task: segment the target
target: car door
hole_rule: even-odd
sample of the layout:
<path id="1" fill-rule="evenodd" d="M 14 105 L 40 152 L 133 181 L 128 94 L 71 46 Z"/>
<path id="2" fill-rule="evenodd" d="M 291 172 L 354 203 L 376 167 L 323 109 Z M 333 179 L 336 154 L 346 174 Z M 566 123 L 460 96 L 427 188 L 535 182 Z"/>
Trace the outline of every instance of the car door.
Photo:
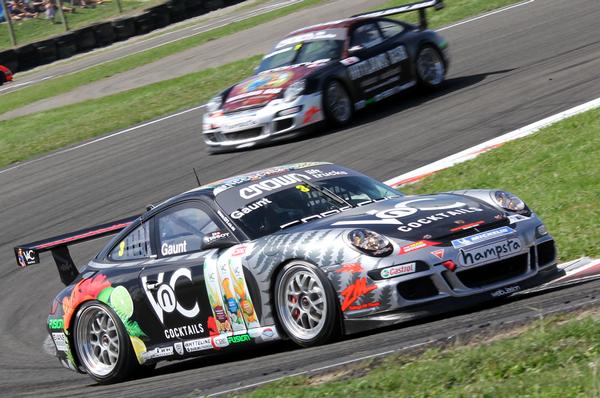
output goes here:
<path id="1" fill-rule="evenodd" d="M 212 307 L 208 293 L 204 263 L 207 257 L 215 256 L 215 250 L 202 251 L 202 241 L 206 234 L 212 236 L 214 231 L 227 231 L 220 221 L 209 207 L 200 202 L 191 201 L 170 207 L 154 216 L 153 221 L 153 242 L 156 249 L 156 258 L 146 264 L 139 274 L 139 280 L 143 297 L 148 309 L 148 314 L 154 318 L 153 327 L 148 330 L 154 341 L 169 344 L 149 351 L 149 357 L 177 355 L 182 356 L 205 350 L 214 348 L 215 344 L 227 345 L 227 330 L 221 330 L 216 327 L 216 318 L 222 319 L 226 314 L 219 313 L 219 306 Z M 223 333 L 222 339 L 214 339 Z"/>
<path id="2" fill-rule="evenodd" d="M 389 91 L 391 87 L 398 87 L 408 78 L 403 71 L 407 70 L 408 60 L 405 46 L 398 40 L 400 32 L 393 32 L 394 26 L 390 27 L 382 21 L 371 20 L 357 25 L 352 28 L 350 35 L 350 40 L 348 52 L 349 58 L 343 61 L 348 64 L 348 73 L 363 101 L 379 100 L 382 93 Z M 381 29 L 382 25 L 387 29 Z"/>

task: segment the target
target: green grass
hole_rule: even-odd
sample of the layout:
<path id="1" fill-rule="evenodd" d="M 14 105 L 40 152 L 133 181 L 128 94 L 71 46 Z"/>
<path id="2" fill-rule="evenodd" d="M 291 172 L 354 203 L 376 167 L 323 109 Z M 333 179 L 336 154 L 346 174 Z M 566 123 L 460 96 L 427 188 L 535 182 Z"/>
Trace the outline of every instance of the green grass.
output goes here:
<path id="1" fill-rule="evenodd" d="M 209 69 L 102 98 L 0 122 L 0 167 L 112 131 L 127 127 L 163 114 L 168 114 L 184 108 L 204 103 L 225 85 L 231 85 L 250 74 L 258 64 L 260 55 L 226 65 L 222 67 Z"/>
<path id="2" fill-rule="evenodd" d="M 0 103 L 0 114 L 52 96 L 68 92 L 80 86 L 113 76 L 120 73 L 145 65 L 171 55 L 219 38 L 256 26 L 274 19 L 294 12 L 300 9 L 318 4 L 324 0 L 306 0 L 301 3 L 298 3 L 244 20 L 240 21 L 165 45 L 86 69 L 82 71 L 45 81 L 20 90 L 2 95 Z"/>
<path id="3" fill-rule="evenodd" d="M 466 188 L 500 188 L 513 192 L 527 202 L 542 218 L 556 239 L 560 258 L 568 260 L 584 256 L 600 257 L 600 229 L 597 224 L 600 219 L 600 160 L 598 149 L 600 145 L 600 109 L 595 109 L 562 121 L 528 137 L 508 143 L 471 161 L 460 164 L 429 177 L 419 183 L 401 188 L 408 193 L 438 192 Z"/>
<path id="4" fill-rule="evenodd" d="M 60 22 L 59 14 L 57 12 L 55 23 L 46 19 L 44 14 L 40 14 L 37 18 L 29 19 L 18 21 L 13 21 L 13 25 L 18 46 L 51 37 L 64 32 L 64 28 Z M 81 8 L 77 6 L 74 13 L 65 13 L 68 23 L 70 29 L 74 29 L 92 24 L 93 23 L 106 20 L 119 14 L 116 5 L 114 1 L 101 4 L 94 8 Z M 164 2 L 164 0 L 120 0 L 124 14 L 132 10 L 147 8 L 160 3 Z M 5 49 L 12 48 L 6 24 L 0 24 L 0 51 Z M 64 5 L 70 6 L 69 2 Z"/>
<path id="5" fill-rule="evenodd" d="M 394 355 L 378 361 L 369 361 L 315 377 L 294 377 L 270 384 L 242 396 L 249 398 L 269 398 L 292 397 L 305 398 L 338 397 L 342 398 L 365 397 L 397 398 L 402 397 L 418 398 L 435 397 L 453 398 L 540 397 L 554 398 L 600 397 L 600 323 L 597 312 L 583 316 L 565 316 L 536 322 L 527 329 L 513 332 L 516 336 L 497 337 L 495 341 L 443 350 L 431 349 L 418 356 Z"/>
<path id="6" fill-rule="evenodd" d="M 430 28 L 437 28 L 463 19 L 468 17 L 473 16 L 519 2 L 519 0 L 444 0 L 445 8 L 439 11 L 435 11 L 431 9 L 426 10 Z M 413 23 L 418 23 L 418 13 L 412 12 L 410 13 L 402 14 L 396 17 L 401 20 Z M 412 2 L 405 0 L 392 0 L 387 2 L 384 6 L 373 8 L 376 9 L 393 7 Z"/>

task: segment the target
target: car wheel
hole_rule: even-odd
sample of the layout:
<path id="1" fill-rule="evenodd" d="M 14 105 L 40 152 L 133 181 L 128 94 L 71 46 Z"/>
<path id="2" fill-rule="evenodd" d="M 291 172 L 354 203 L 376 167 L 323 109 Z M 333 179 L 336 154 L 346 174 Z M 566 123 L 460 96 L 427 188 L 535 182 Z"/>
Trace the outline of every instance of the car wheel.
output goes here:
<path id="1" fill-rule="evenodd" d="M 306 347 L 323 344 L 339 333 L 339 311 L 335 292 L 328 279 L 321 270 L 309 263 L 302 261 L 295 261 L 286 265 L 277 276 L 274 289 L 275 305 L 280 325 L 291 340 L 300 345 Z"/>
<path id="2" fill-rule="evenodd" d="M 1 86 L 6 82 L 6 78 L 3 72 L 0 71 L 0 86 Z"/>
<path id="3" fill-rule="evenodd" d="M 446 71 L 446 67 L 442 57 L 439 51 L 430 45 L 423 46 L 416 57 L 416 67 L 417 77 L 420 85 L 425 88 L 434 89 L 440 86 L 444 82 Z"/>
<path id="4" fill-rule="evenodd" d="M 126 379 L 140 368 L 130 343 L 130 339 L 120 319 L 112 309 L 102 303 L 95 301 L 90 301 L 83 304 L 77 313 L 74 325 L 74 344 L 78 358 L 88 374 L 96 381 L 103 384 L 116 382 Z"/>
<path id="5" fill-rule="evenodd" d="M 325 114 L 329 122 L 335 125 L 340 126 L 347 124 L 352 119 L 354 108 L 350 96 L 344 86 L 338 80 L 332 80 L 326 84 L 323 97 Z"/>

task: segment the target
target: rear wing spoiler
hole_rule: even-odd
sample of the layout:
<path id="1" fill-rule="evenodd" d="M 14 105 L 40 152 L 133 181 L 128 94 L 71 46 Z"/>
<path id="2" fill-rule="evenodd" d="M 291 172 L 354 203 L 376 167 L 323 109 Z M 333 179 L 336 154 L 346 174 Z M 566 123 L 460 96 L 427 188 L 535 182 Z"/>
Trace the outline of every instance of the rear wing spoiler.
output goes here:
<path id="1" fill-rule="evenodd" d="M 75 244 L 80 243 L 118 233 L 135 221 L 140 216 L 138 215 L 92 227 L 30 243 L 16 246 L 14 249 L 17 265 L 22 268 L 35 264 L 41 263 L 39 256 L 41 252 L 51 251 L 54 259 L 62 282 L 66 285 L 70 284 L 78 275 L 79 273 L 71 257 L 68 247 Z"/>
<path id="2" fill-rule="evenodd" d="M 428 1 L 422 1 L 399 6 L 370 12 L 353 15 L 354 18 L 381 17 L 400 14 L 415 11 L 419 11 L 419 27 L 422 29 L 427 29 L 426 9 L 433 7 L 436 11 L 444 8 L 443 0 L 430 0 Z"/>

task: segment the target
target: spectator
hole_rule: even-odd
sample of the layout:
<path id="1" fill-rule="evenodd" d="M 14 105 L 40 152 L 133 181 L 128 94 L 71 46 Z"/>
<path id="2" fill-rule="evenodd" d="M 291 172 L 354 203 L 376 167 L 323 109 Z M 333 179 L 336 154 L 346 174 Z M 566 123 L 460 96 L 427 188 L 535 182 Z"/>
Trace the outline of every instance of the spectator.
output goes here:
<path id="1" fill-rule="evenodd" d="M 43 3 L 45 10 L 46 18 L 49 20 L 54 21 L 55 19 L 57 9 L 56 0 L 44 0 Z"/>
<path id="2" fill-rule="evenodd" d="M 23 3 L 17 0 L 13 0 L 7 2 L 8 13 L 12 19 L 17 21 L 29 18 L 37 17 L 38 14 L 27 11 Z"/>

